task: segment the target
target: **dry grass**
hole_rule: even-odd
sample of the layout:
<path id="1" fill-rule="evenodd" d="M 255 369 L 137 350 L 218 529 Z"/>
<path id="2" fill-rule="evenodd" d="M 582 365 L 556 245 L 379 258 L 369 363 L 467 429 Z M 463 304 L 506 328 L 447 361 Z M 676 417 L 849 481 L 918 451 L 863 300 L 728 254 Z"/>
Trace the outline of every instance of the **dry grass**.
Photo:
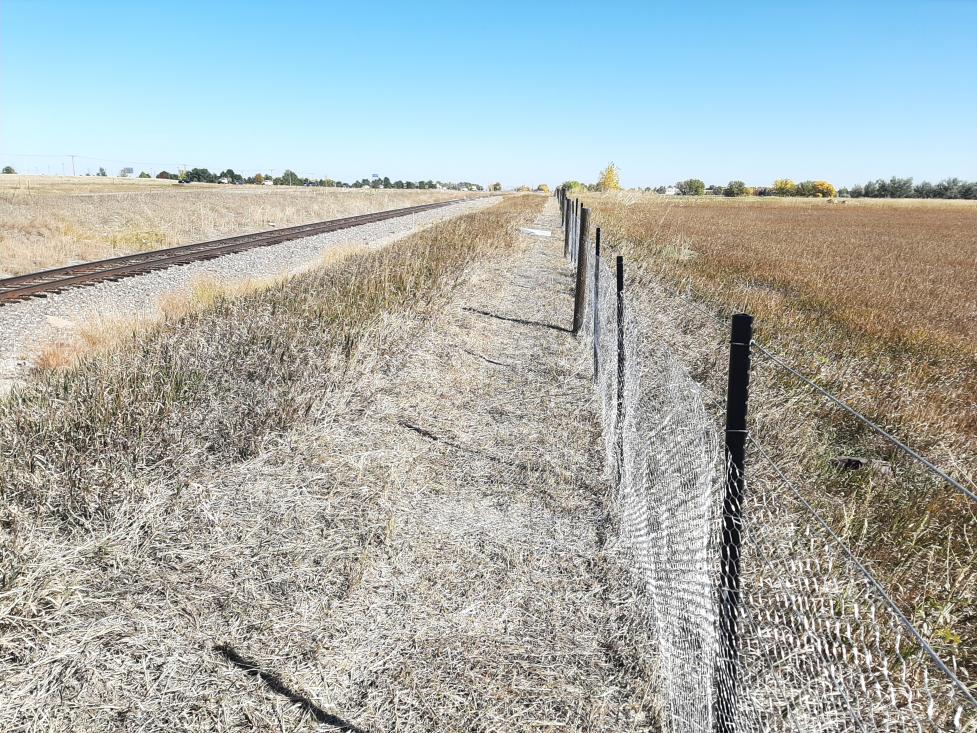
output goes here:
<path id="1" fill-rule="evenodd" d="M 136 334 L 156 326 L 161 322 L 175 322 L 192 314 L 212 308 L 219 300 L 239 297 L 281 285 L 287 281 L 288 275 L 260 278 L 250 278 L 232 283 L 222 282 L 210 276 L 201 276 L 191 282 L 189 290 L 168 293 L 159 299 L 157 315 L 145 315 L 136 317 L 117 314 L 105 315 L 86 321 L 66 336 L 44 344 L 32 360 L 32 365 L 39 370 L 61 369 L 78 363 L 80 359 L 96 351 L 112 348 L 130 339 Z M 335 245 L 324 251 L 318 260 L 302 268 L 302 272 L 318 268 L 335 266 L 352 257 L 365 254 L 369 249 L 364 244 Z"/>
<path id="2" fill-rule="evenodd" d="M 514 317 L 554 319 L 537 304 L 545 286 L 558 313 L 566 313 L 566 275 L 554 286 L 551 271 L 511 262 L 519 225 L 530 223 L 543 200 L 527 196 L 434 227 L 380 251 L 352 254 L 317 271 L 231 298 L 202 286 L 194 307 L 61 369 L 44 371 L 0 406 L 0 484 L 3 488 L 0 606 L 0 728 L 7 730 L 332 730 L 345 718 L 369 730 L 550 730 L 556 721 L 579 730 L 647 729 L 648 693 L 621 663 L 634 645 L 621 630 L 627 597 L 605 598 L 597 530 L 601 495 L 596 440 L 566 441 L 562 423 L 569 413 L 583 436 L 594 437 L 587 373 L 576 373 L 577 348 L 564 334 L 465 311 L 458 283 L 470 283 L 477 305 Z M 543 284 L 529 296 L 515 284 L 528 278 Z"/>
<path id="3" fill-rule="evenodd" d="M 135 179 L 104 179 L 105 183 L 92 183 L 90 179 L 35 179 L 32 186 L 23 176 L 0 176 L 0 278 L 77 262 L 249 232 L 469 196 L 456 191 L 424 191 L 245 186 L 194 184 L 185 186 Z"/>
<path id="4" fill-rule="evenodd" d="M 607 241 L 622 248 L 640 282 L 666 283 L 721 311 L 742 310 L 756 315 L 758 338 L 808 374 L 902 437 L 973 488 L 977 472 L 977 277 L 977 206 L 969 202 L 858 202 L 684 199 L 623 194 L 587 197 Z M 867 430 L 758 358 L 750 407 L 756 436 L 771 446 L 789 474 L 833 521 L 862 558 L 868 560 L 938 647 L 974 666 L 977 660 L 977 566 L 974 541 L 977 513 L 970 502 L 923 472 Z M 693 371 L 722 395 L 722 351 L 698 358 Z M 840 455 L 860 455 L 879 462 L 861 471 L 839 471 L 830 460 Z M 697 320 L 696 312 L 672 297 L 664 303 L 678 321 Z"/>

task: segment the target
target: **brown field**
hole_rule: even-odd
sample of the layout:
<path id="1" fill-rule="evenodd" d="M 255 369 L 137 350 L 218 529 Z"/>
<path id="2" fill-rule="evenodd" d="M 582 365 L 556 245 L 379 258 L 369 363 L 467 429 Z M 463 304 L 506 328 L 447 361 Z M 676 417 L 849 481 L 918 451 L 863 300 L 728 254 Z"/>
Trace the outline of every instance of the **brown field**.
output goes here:
<path id="1" fill-rule="evenodd" d="M 755 315 L 757 340 L 911 445 L 973 490 L 977 490 L 977 237 L 977 203 L 680 198 L 623 194 L 586 195 L 605 242 L 623 252 L 635 281 L 663 282 L 713 310 L 728 313 L 738 309 Z M 834 521 L 835 527 L 873 568 L 915 621 L 933 633 L 930 639 L 973 668 L 977 663 L 977 545 L 977 506 L 928 474 L 865 428 L 756 355 L 751 400 L 752 430 L 778 457 L 790 477 Z M 831 460 L 844 455 L 865 457 L 874 463 L 859 471 L 839 471 Z M 724 365 L 719 357 L 708 369 L 716 394 L 722 394 Z M 676 298 L 661 304 L 674 310 L 677 323 L 688 317 Z M 764 469 L 754 454 L 755 471 Z"/>
<path id="2" fill-rule="evenodd" d="M 201 184 L 179 185 L 171 182 L 146 179 L 48 177 L 8 175 L 0 176 L 0 278 L 67 264 L 243 233 L 474 195 L 453 191 L 383 190 Z"/>
<path id="3" fill-rule="evenodd" d="M 819 374 L 863 409 L 922 444 L 945 443 L 972 460 L 977 428 L 977 236 L 977 202 L 862 202 L 842 204 L 817 200 L 672 198 L 616 195 L 590 198 L 609 241 L 624 243 L 629 255 L 714 304 L 755 314 L 759 337 L 790 357 L 800 367 Z"/>

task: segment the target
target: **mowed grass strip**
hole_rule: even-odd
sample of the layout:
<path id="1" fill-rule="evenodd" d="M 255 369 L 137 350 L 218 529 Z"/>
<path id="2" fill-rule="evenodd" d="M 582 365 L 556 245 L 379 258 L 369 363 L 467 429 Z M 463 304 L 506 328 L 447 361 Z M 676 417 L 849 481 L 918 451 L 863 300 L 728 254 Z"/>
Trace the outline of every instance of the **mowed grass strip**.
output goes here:
<path id="1" fill-rule="evenodd" d="M 12 515 L 22 512 L 50 514 L 74 525 L 85 525 L 120 503 L 137 499 L 132 494 L 155 477 L 183 482 L 209 466 L 252 457 L 273 432 L 286 430 L 330 406 L 330 397 L 352 373 L 363 339 L 369 339 L 371 349 L 384 348 L 383 314 L 429 314 L 476 258 L 514 247 L 519 226 L 531 221 L 545 199 L 525 196 L 436 225 L 388 247 L 344 258 L 331 265 L 238 297 L 217 296 L 202 309 L 190 310 L 75 360 L 67 367 L 40 371 L 0 403 L 0 487 L 10 528 L 17 525 Z"/>

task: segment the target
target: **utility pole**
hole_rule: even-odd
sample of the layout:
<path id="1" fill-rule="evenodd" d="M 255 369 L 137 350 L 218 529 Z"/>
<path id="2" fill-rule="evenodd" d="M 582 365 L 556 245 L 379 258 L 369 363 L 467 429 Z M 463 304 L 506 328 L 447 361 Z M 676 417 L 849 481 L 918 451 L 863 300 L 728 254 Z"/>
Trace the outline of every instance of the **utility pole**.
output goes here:
<path id="1" fill-rule="evenodd" d="M 76 155 L 68 155 L 71 159 L 72 169 L 72 174 L 73 178 L 76 175 L 75 170 L 75 159 Z"/>

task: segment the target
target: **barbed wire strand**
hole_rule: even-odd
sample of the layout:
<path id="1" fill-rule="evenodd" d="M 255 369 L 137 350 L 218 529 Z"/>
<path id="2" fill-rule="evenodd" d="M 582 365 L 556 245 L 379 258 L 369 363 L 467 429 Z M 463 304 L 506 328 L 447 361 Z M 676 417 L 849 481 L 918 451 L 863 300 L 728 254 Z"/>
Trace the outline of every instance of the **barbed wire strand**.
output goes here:
<path id="1" fill-rule="evenodd" d="M 752 344 L 763 355 L 769 360 L 801 381 L 842 409 L 854 417 L 873 431 L 914 459 L 972 501 L 977 502 L 977 494 L 969 489 L 917 452 L 867 417 L 830 392 L 802 374 L 794 368 L 776 356 L 761 344 L 754 340 Z"/>

